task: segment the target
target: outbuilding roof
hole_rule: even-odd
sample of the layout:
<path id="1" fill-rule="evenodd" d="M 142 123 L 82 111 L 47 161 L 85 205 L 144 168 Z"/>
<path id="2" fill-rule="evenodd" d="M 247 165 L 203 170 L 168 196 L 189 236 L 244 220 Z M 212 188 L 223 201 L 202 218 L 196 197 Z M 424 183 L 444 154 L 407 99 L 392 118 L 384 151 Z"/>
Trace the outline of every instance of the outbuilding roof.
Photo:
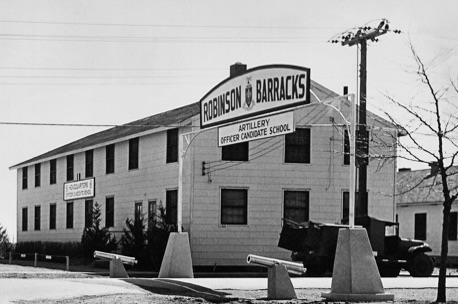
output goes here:
<path id="1" fill-rule="evenodd" d="M 431 169 L 425 169 L 421 170 L 402 170 L 397 173 L 397 178 L 396 182 L 397 186 L 397 197 L 396 201 L 398 206 L 425 204 L 442 204 L 444 200 L 442 189 L 443 190 L 441 178 L 439 174 L 431 174 Z M 458 175 L 451 175 L 448 179 L 448 185 L 451 190 L 456 191 L 458 184 Z M 450 168 L 450 172 L 454 172 L 458 173 L 458 167 L 455 167 Z"/>
<path id="2" fill-rule="evenodd" d="M 10 169 L 16 169 L 54 158 L 60 157 L 80 151 L 91 149 L 96 146 L 121 141 L 140 133 L 151 132 L 158 128 L 171 128 L 176 127 L 182 124 L 187 120 L 200 113 L 200 102 L 194 102 L 194 103 L 181 107 L 141 119 L 119 126 L 114 127 L 100 132 L 95 133 L 47 152 L 10 167 Z M 339 96 L 338 94 L 321 85 L 315 81 L 311 80 L 311 103 L 315 103 Z M 389 123 L 378 117 L 377 121 L 388 126 Z M 374 116 L 374 114 L 368 112 L 368 115 Z"/>

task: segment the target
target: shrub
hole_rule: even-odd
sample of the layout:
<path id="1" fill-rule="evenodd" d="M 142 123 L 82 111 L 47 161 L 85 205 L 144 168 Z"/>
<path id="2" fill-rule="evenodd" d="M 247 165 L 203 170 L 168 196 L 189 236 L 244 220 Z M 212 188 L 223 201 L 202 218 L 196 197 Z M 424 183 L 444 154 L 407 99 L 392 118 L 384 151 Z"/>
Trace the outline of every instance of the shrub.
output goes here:
<path id="1" fill-rule="evenodd" d="M 14 253 L 34 253 L 50 255 L 68 256 L 77 258 L 82 257 L 82 250 L 80 242 L 53 242 L 31 241 L 24 242 L 20 242 L 16 243 L 13 249 Z"/>
<path id="2" fill-rule="evenodd" d="M 1 256 L 5 257 L 7 252 L 11 250 L 11 244 L 8 237 L 7 230 L 3 228 L 3 227 L 0 223 L 0 256 Z"/>
<path id="3" fill-rule="evenodd" d="M 117 250 L 117 243 L 116 239 L 106 227 L 100 228 L 101 218 L 101 208 L 97 201 L 94 205 L 92 215 L 92 226 L 84 229 L 83 234 L 81 240 L 81 244 L 84 258 L 93 258 L 93 253 L 97 250 L 107 252 L 111 252 Z"/>

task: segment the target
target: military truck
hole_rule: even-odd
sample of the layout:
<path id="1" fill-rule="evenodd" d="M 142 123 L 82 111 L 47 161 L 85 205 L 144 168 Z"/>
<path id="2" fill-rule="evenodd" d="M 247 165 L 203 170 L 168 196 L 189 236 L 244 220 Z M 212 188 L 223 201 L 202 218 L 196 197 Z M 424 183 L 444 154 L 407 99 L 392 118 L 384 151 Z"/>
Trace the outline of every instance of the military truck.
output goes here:
<path id="1" fill-rule="evenodd" d="M 386 277 L 395 277 L 399 275 L 401 269 L 407 270 L 413 277 L 428 277 L 432 274 L 434 267 L 434 259 L 424 253 L 432 251 L 431 247 L 423 241 L 403 238 L 399 237 L 399 223 L 384 221 L 369 216 L 355 217 L 355 226 L 363 226 L 367 231 L 377 265 L 381 276 Z M 332 224 L 318 223 L 311 221 L 303 223 L 298 223 L 285 219 L 281 232 L 278 247 L 293 251 L 291 255 L 293 261 L 301 261 L 307 269 L 307 276 L 319 276 L 332 275 L 339 228 L 348 228 L 348 220 L 342 220 L 342 224 Z"/>

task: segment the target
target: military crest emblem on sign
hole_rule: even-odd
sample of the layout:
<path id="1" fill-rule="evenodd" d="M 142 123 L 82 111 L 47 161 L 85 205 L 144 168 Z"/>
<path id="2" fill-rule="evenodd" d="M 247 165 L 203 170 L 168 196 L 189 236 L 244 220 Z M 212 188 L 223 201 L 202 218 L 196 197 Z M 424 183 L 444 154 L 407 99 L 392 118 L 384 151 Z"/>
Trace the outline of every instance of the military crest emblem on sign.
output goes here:
<path id="1" fill-rule="evenodd" d="M 245 88 L 245 101 L 243 105 L 243 108 L 247 109 L 245 110 L 250 110 L 252 109 L 254 105 L 254 101 L 252 97 L 252 85 L 250 84 L 251 78 L 252 77 L 247 77 L 247 84 Z"/>

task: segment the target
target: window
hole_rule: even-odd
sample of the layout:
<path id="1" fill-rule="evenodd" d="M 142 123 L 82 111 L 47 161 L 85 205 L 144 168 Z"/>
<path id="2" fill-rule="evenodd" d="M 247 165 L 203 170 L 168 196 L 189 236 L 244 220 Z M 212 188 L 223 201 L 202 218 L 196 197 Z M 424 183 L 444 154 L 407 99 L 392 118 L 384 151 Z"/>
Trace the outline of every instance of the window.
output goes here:
<path id="1" fill-rule="evenodd" d="M 247 215 L 248 195 L 247 197 L 248 189 L 221 189 L 221 224 L 226 225 L 247 225 Z"/>
<path id="2" fill-rule="evenodd" d="M 297 128 L 295 132 L 290 134 L 285 135 L 285 163 L 305 163 L 310 164 L 310 141 L 311 143 L 310 134 L 310 128 Z"/>
<path id="3" fill-rule="evenodd" d="M 71 229 L 73 228 L 74 208 L 73 202 L 67 202 L 66 219 L 66 227 L 67 229 Z"/>
<path id="4" fill-rule="evenodd" d="M 135 202 L 134 207 L 134 217 L 135 221 L 137 221 L 141 220 L 142 212 L 142 202 Z"/>
<path id="5" fill-rule="evenodd" d="M 56 184 L 57 177 L 56 160 L 57 159 L 54 159 L 50 161 L 50 184 Z"/>
<path id="6" fill-rule="evenodd" d="M 176 190 L 169 190 L 167 191 L 166 192 L 166 223 L 169 224 L 176 225 L 177 223 L 177 205 L 178 191 Z"/>
<path id="7" fill-rule="evenodd" d="M 155 200 L 153 201 L 148 201 L 148 227 L 151 228 L 152 228 L 155 220 L 156 214 L 156 202 Z"/>
<path id="8" fill-rule="evenodd" d="M 93 221 L 92 222 L 93 210 L 93 200 L 86 200 L 85 203 L 85 228 L 89 228 L 92 227 Z"/>
<path id="9" fill-rule="evenodd" d="M 309 191 L 284 191 L 284 218 L 294 221 L 299 223 L 309 221 Z"/>
<path id="10" fill-rule="evenodd" d="M 88 178 L 93 177 L 93 150 L 89 150 L 85 152 L 85 177 Z"/>
<path id="11" fill-rule="evenodd" d="M 426 240 L 427 224 L 427 214 L 425 213 L 421 213 L 419 214 L 415 214 L 414 229 L 414 238 L 418 240 Z"/>
<path id="12" fill-rule="evenodd" d="M 249 144 L 248 142 L 245 142 L 241 143 L 224 146 L 222 148 L 222 160 L 227 161 L 248 161 L 249 157 Z"/>
<path id="13" fill-rule="evenodd" d="M 448 238 L 449 241 L 452 240 L 456 241 L 457 239 L 458 226 L 457 219 L 458 221 L 457 215 L 458 217 L 458 212 L 451 212 L 450 215 L 450 222 Z"/>
<path id="14" fill-rule="evenodd" d="M 174 129 L 167 130 L 167 146 L 166 159 L 166 163 L 170 163 L 177 162 L 178 160 L 178 128 Z"/>
<path id="15" fill-rule="evenodd" d="M 68 155 L 67 158 L 67 181 L 71 181 L 74 180 L 74 156 L 72 155 Z"/>
<path id="16" fill-rule="evenodd" d="M 50 216 L 49 229 L 51 230 L 55 230 L 56 228 L 56 204 L 51 204 L 50 207 Z"/>
<path id="17" fill-rule="evenodd" d="M 350 165 L 350 141 L 349 137 L 348 130 L 344 130 L 344 147 L 343 151 L 344 155 L 344 165 Z"/>
<path id="18" fill-rule="evenodd" d="M 22 170 L 22 189 L 27 189 L 28 187 L 28 167 L 23 167 Z"/>
<path id="19" fill-rule="evenodd" d="M 115 145 L 113 144 L 106 146 L 106 174 L 114 173 L 115 171 Z"/>
<path id="20" fill-rule="evenodd" d="M 349 191 L 343 191 L 342 204 L 342 218 L 349 218 L 349 202 L 350 200 L 349 195 Z"/>
<path id="21" fill-rule="evenodd" d="M 35 187 L 40 187 L 41 185 L 41 164 L 35 164 Z"/>
<path id="22" fill-rule="evenodd" d="M 23 208 L 22 209 L 22 231 L 27 231 L 28 229 L 28 209 L 29 208 L 25 207 Z"/>
<path id="23" fill-rule="evenodd" d="M 134 138 L 129 140 L 129 159 L 128 168 L 129 170 L 138 169 L 139 167 L 139 138 Z"/>
<path id="24" fill-rule="evenodd" d="M 34 230 L 38 230 L 37 231 L 41 229 L 41 206 L 35 206 L 35 208 L 34 213 L 35 211 L 34 218 Z"/>
<path id="25" fill-rule="evenodd" d="M 105 227 L 114 227 L 114 197 L 107 197 L 106 200 L 106 210 Z"/>

